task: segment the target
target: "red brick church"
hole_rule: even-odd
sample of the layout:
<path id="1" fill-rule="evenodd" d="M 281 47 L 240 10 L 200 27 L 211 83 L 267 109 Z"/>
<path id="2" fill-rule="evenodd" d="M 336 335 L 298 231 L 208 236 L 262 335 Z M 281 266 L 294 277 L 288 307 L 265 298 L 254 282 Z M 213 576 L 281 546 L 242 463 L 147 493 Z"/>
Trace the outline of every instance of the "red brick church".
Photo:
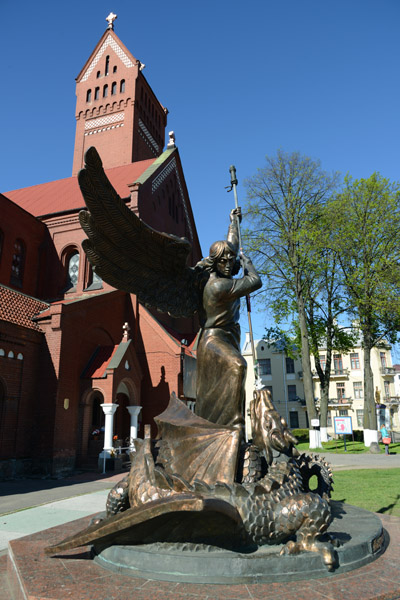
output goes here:
<path id="1" fill-rule="evenodd" d="M 0 194 L 0 478 L 31 473 L 54 475 L 97 462 L 99 452 L 110 447 L 110 439 L 115 436 L 122 440 L 143 435 L 144 424 L 151 424 L 155 434 L 153 418 L 165 408 L 172 390 L 183 398 L 183 366 L 198 327 L 197 319 L 176 319 L 145 308 L 138 303 L 135 296 L 113 289 L 93 273 L 81 246 L 85 236 L 79 224 L 78 213 L 84 206 L 76 175 L 83 165 L 85 152 L 91 145 L 97 148 L 110 181 L 131 210 L 155 229 L 187 237 L 192 243 L 191 265 L 201 259 L 201 251 L 179 154 L 172 135 L 164 151 L 167 113 L 143 75 L 141 62 L 135 58 L 116 35 L 112 20 L 76 79 L 76 132 L 72 177 Z M 106 439 L 96 439 L 93 432 L 106 428 Z"/>

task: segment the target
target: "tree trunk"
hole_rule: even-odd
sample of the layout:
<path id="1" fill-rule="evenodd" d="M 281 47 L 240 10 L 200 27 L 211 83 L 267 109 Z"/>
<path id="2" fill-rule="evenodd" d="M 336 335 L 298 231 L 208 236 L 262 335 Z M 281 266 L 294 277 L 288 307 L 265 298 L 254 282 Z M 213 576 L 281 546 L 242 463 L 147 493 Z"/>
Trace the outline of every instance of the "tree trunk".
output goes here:
<path id="1" fill-rule="evenodd" d="M 307 412 L 310 425 L 311 423 L 311 419 L 315 419 L 317 415 L 314 398 L 314 392 L 311 365 L 309 343 L 308 333 L 306 321 L 306 317 L 303 299 L 301 294 L 297 294 L 297 299 L 299 323 L 301 338 L 301 358 L 303 373 L 303 383 Z M 314 430 L 310 426 L 310 448 L 320 447 L 320 436 L 315 434 Z"/>
<path id="2" fill-rule="evenodd" d="M 368 432 L 376 432 L 377 428 L 376 410 L 375 403 L 374 392 L 373 375 L 370 362 L 371 362 L 371 346 L 369 342 L 369 336 L 364 334 L 364 406 L 363 425 L 365 433 L 364 434 L 364 442 L 369 446 L 371 442 L 371 434 Z"/>
<path id="3" fill-rule="evenodd" d="M 328 411 L 329 389 L 329 380 L 328 383 L 324 377 L 323 383 L 321 380 L 321 387 L 320 410 L 320 415 L 321 437 L 321 441 L 328 442 L 327 431 L 327 419 Z"/>

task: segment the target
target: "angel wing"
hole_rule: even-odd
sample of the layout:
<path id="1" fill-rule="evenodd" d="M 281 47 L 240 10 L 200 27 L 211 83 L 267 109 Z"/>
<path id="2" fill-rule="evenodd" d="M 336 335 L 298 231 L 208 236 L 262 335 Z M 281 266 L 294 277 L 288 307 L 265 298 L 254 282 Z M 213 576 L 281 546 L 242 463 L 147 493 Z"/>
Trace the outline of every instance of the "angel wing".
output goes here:
<path id="1" fill-rule="evenodd" d="M 205 272 L 187 266 L 187 258 L 191 250 L 191 244 L 187 239 L 156 231 L 147 225 L 128 208 L 118 195 L 105 174 L 100 157 L 95 148 L 91 146 L 85 154 L 85 167 L 77 174 L 80 188 L 89 211 L 84 210 L 79 213 L 80 224 L 89 238 L 83 241 L 83 248 L 95 272 L 106 282 L 116 288 L 136 295 L 143 305 L 152 307 L 176 317 L 189 317 L 202 308 L 201 290 Z"/>

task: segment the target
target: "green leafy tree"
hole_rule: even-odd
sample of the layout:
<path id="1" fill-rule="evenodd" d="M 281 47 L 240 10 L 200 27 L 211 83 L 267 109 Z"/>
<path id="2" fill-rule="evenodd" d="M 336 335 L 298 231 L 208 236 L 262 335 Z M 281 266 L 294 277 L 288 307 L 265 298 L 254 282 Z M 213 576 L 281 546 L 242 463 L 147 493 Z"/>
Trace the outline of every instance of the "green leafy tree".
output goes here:
<path id="1" fill-rule="evenodd" d="M 400 191 L 399 184 L 391 182 L 375 172 L 367 179 L 353 180 L 350 176 L 346 177 L 343 191 L 329 204 L 329 217 L 332 223 L 331 249 L 335 254 L 340 265 L 343 276 L 344 285 L 359 324 L 364 351 L 364 430 L 377 430 L 373 377 L 371 366 L 371 349 L 386 340 L 392 343 L 396 341 L 400 325 L 400 211 L 399 207 Z"/>
<path id="2" fill-rule="evenodd" d="M 309 228 L 314 227 L 321 216 L 324 205 L 335 188 L 338 176 L 328 174 L 322 170 L 319 162 L 298 153 L 287 153 L 280 150 L 275 157 L 266 157 L 266 165 L 246 182 L 248 200 L 246 210 L 251 226 L 244 233 L 249 250 L 255 258 L 260 274 L 267 278 L 268 284 L 264 293 L 264 300 L 273 311 L 278 321 L 281 316 L 288 315 L 295 306 L 298 323 L 305 398 L 309 419 L 314 419 L 316 415 L 310 357 L 310 343 L 307 322 L 307 311 L 306 307 L 310 292 L 310 281 L 314 259 L 314 247 L 308 243 L 307 232 Z"/>

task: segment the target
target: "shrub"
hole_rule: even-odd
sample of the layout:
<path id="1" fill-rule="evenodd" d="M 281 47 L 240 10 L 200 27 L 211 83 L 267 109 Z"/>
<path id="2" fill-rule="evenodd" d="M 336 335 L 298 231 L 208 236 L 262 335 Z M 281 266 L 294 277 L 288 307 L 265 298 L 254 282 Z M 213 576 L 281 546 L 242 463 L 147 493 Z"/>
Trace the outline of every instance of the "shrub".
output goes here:
<path id="1" fill-rule="evenodd" d="M 309 430 L 307 429 L 295 429 L 291 430 L 291 432 L 298 440 L 299 443 L 309 442 Z"/>
<path id="2" fill-rule="evenodd" d="M 363 437 L 363 430 L 353 430 L 354 441 L 361 442 L 362 442 L 364 438 Z"/>

